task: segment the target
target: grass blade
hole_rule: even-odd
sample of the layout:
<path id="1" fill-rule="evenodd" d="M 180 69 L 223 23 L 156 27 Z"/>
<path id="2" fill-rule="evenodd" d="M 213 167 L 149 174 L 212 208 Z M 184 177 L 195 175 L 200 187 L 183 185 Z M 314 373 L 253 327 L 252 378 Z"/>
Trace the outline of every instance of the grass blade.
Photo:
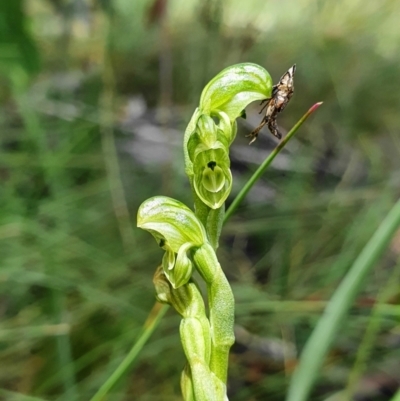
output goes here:
<path id="1" fill-rule="evenodd" d="M 156 328 L 170 306 L 166 305 L 163 305 L 156 303 L 152 310 L 149 317 L 144 325 L 145 327 L 141 335 L 135 343 L 127 355 L 123 360 L 118 367 L 104 383 L 90 400 L 91 401 L 99 401 L 103 400 L 105 396 L 125 374 L 133 364 L 137 356 Z"/>
<path id="2" fill-rule="evenodd" d="M 366 277 L 386 248 L 393 235 L 400 225 L 400 200 L 398 200 L 363 249 L 330 300 L 328 305 L 307 342 L 301 356 L 299 364 L 295 371 L 291 380 L 286 401 L 303 401 L 307 400 L 313 385 L 319 373 L 325 357 L 336 335 L 340 329 L 343 319 L 354 301 Z"/>
<path id="3" fill-rule="evenodd" d="M 5 396 L 4 400 L 13 401 L 47 401 L 43 399 L 38 397 L 26 395 L 24 394 L 11 391 L 3 389 L 0 389 L 0 396 Z M 2 398 L 0 398 L 0 399 L 4 399 Z"/>

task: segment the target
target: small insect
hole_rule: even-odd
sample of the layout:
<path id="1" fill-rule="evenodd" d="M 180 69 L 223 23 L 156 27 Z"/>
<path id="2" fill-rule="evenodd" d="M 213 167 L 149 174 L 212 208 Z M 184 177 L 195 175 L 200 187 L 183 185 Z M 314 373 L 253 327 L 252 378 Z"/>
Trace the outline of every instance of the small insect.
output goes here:
<path id="1" fill-rule="evenodd" d="M 272 134 L 279 139 L 283 137 L 278 130 L 277 123 L 277 116 L 286 106 L 290 100 L 294 92 L 294 81 L 293 79 L 296 68 L 296 64 L 294 64 L 280 79 L 278 84 L 273 86 L 271 98 L 265 99 L 260 104 L 266 103 L 261 110 L 260 113 L 266 108 L 266 113 L 259 126 L 246 136 L 251 138 L 250 144 L 256 140 L 261 129 L 266 125 L 267 125 Z"/>

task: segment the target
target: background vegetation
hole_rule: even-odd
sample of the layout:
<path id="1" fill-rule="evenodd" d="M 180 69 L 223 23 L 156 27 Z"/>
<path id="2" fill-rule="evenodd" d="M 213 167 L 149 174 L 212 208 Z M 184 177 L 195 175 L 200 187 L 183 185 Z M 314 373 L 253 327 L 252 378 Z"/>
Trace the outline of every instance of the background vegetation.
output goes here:
<path id="1" fill-rule="evenodd" d="M 295 95 L 278 122 L 287 131 L 314 102 L 325 101 L 276 161 L 224 229 L 219 257 L 233 287 L 236 300 L 237 342 L 231 357 L 230 400 L 283 400 L 295 362 L 333 291 L 399 195 L 400 173 L 400 92 L 398 88 L 400 66 L 399 1 L 363 1 L 181 0 L 4 0 L 0 4 L 0 400 L 88 400 L 115 369 L 135 341 L 155 303 L 152 276 L 161 256 L 147 234 L 135 228 L 137 207 L 144 199 L 160 193 L 190 203 L 190 193 L 184 173 L 181 145 L 184 130 L 205 84 L 221 69 L 236 62 L 251 61 L 266 67 L 275 81 L 296 62 Z M 365 283 L 328 356 L 311 399 L 332 401 L 346 388 L 348 397 L 360 400 L 390 399 L 400 384 L 400 232 Z M 141 353 L 134 367 L 110 395 L 111 400 L 180 400 L 179 377 L 184 361 L 178 334 L 179 318 L 170 310 Z M 256 104 L 242 121 L 232 150 L 235 194 L 274 146 L 275 140 L 266 130 L 250 148 L 244 136 L 261 121 Z"/>

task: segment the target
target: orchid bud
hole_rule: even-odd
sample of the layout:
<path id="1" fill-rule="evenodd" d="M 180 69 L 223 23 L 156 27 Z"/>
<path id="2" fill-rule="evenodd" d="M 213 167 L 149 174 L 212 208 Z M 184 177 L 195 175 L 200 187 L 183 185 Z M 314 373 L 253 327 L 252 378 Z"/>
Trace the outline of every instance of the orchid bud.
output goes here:
<path id="1" fill-rule="evenodd" d="M 189 364 L 186 364 L 186 365 L 183 371 L 182 371 L 180 384 L 183 397 L 184 401 L 196 401 L 193 388 L 192 377 Z"/>
<path id="2" fill-rule="evenodd" d="M 203 327 L 202 320 L 194 317 L 189 317 L 181 320 L 180 331 L 181 339 L 185 354 L 190 365 L 191 379 L 191 383 L 195 399 L 204 401 L 215 400 L 224 400 L 226 396 L 226 385 L 210 370 L 209 361 L 207 357 L 210 353 L 211 340 L 210 336 L 210 332 L 204 332 Z"/>
<path id="3" fill-rule="evenodd" d="M 204 302 L 200 289 L 196 282 L 192 279 L 185 285 L 177 289 L 174 289 L 166 276 L 162 266 L 159 266 L 156 271 L 153 278 L 153 282 L 155 286 L 157 298 L 160 302 L 170 304 L 183 318 L 192 317 L 196 317 L 201 321 L 203 326 L 202 330 L 208 337 L 209 333 L 209 323 L 206 317 L 206 314 Z M 209 358 L 208 354 L 205 359 Z"/>
<path id="4" fill-rule="evenodd" d="M 172 294 L 171 285 L 167 279 L 166 277 L 162 266 L 158 266 L 155 273 L 153 277 L 153 283 L 155 287 L 156 293 L 156 297 L 159 302 L 167 304 L 171 304 Z"/>

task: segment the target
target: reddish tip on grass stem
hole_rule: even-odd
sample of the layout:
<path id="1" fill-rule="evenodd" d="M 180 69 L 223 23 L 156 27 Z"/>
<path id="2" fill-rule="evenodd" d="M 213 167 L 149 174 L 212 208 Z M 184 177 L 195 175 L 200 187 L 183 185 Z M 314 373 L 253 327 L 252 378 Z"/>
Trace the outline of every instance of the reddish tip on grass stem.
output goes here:
<path id="1" fill-rule="evenodd" d="M 323 104 L 323 102 L 318 102 L 312 106 L 308 111 L 306 114 L 308 115 L 314 112 L 317 108 Z"/>

